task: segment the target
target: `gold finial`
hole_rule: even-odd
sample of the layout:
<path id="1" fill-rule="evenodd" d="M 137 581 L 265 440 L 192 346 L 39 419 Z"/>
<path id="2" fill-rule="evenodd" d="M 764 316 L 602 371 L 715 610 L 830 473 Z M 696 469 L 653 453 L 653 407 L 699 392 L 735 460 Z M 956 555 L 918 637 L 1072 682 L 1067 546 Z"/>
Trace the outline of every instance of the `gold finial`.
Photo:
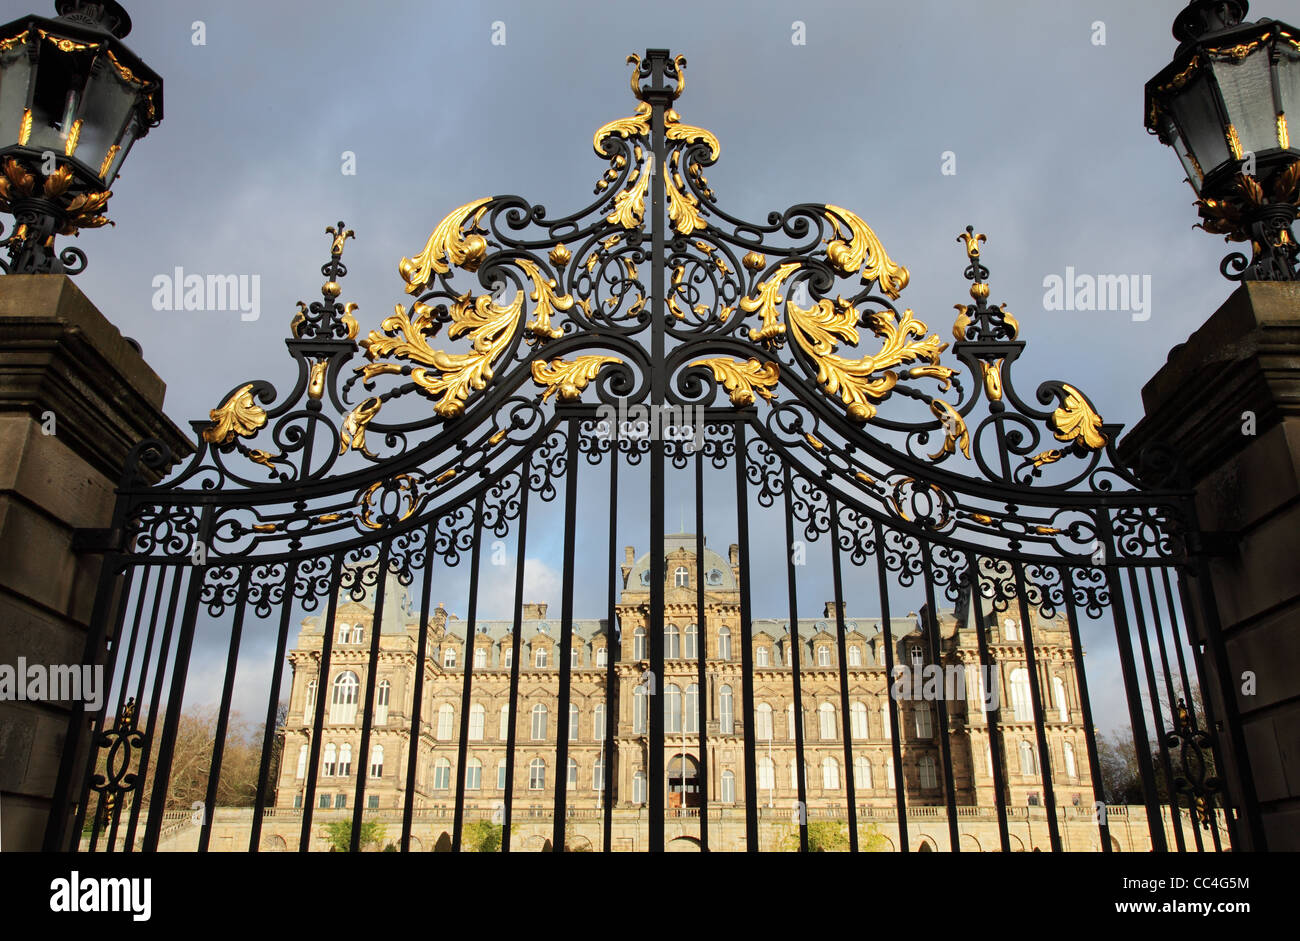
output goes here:
<path id="1" fill-rule="evenodd" d="M 972 226 L 967 226 L 966 232 L 958 235 L 957 240 L 965 240 L 967 254 L 970 259 L 977 259 L 980 254 L 979 243 L 986 242 L 986 236 L 982 233 L 975 233 Z"/>
<path id="2" fill-rule="evenodd" d="M 345 239 L 350 238 L 355 238 L 355 233 L 353 230 L 344 228 L 344 224 L 341 220 L 336 226 L 331 226 L 326 228 L 326 233 L 334 236 L 331 247 L 331 254 L 332 258 L 337 259 L 343 255 Z"/>

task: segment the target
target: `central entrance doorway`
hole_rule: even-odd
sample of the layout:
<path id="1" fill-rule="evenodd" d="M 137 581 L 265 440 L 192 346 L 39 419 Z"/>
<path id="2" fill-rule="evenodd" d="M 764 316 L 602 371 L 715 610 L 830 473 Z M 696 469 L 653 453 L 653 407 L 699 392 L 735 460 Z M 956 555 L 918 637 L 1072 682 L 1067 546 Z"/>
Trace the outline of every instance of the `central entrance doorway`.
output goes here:
<path id="1" fill-rule="evenodd" d="M 669 797 L 669 807 L 673 809 L 699 807 L 701 803 L 697 761 L 692 756 L 678 753 L 670 763 L 668 773 Z"/>

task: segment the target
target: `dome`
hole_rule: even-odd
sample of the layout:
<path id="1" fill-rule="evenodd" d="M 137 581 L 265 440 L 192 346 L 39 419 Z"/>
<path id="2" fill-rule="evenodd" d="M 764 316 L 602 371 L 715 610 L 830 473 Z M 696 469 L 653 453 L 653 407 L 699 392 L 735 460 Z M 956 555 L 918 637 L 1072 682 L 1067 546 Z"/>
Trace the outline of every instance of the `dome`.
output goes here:
<path id="1" fill-rule="evenodd" d="M 703 551 L 705 586 L 707 590 L 734 591 L 738 586 L 729 561 L 706 544 Z M 646 552 L 637 559 L 629 575 L 626 587 L 630 592 L 649 587 L 650 554 Z M 666 534 L 664 538 L 666 556 L 682 550 L 694 555 L 696 548 L 696 536 L 690 533 Z M 693 564 L 688 566 L 693 586 L 696 569 Z"/>

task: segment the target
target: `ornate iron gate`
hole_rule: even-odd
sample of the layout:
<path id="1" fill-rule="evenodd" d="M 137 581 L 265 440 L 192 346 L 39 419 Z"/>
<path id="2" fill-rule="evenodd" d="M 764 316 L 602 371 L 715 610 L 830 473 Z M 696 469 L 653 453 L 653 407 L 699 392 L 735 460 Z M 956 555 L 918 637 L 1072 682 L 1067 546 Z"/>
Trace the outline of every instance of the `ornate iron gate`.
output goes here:
<path id="1" fill-rule="evenodd" d="M 173 463 L 157 442 L 142 443 L 123 481 L 88 653 L 106 661 L 113 693 L 88 723 L 96 757 L 79 765 L 77 735 L 69 742 L 47 845 L 98 850 L 338 848 L 676 848 L 1223 849 L 1239 825 L 1258 826 L 1253 807 L 1228 808 L 1214 771 L 1213 727 L 1198 692 L 1207 633 L 1186 593 L 1203 591 L 1189 493 L 1149 486 L 1171 463 L 1129 469 L 1116 456 L 1117 433 L 1072 384 L 1046 380 L 1026 399 L 1013 381 L 1025 343 L 1007 305 L 993 306 L 978 232 L 962 233 L 971 304 L 959 304 L 950 344 L 896 302 L 909 279 L 861 217 L 836 205 L 804 203 L 751 224 L 721 209 L 703 172 L 719 158 L 718 139 L 678 117 L 685 60 L 655 49 L 630 60 L 636 113 L 600 127 L 592 143 L 607 167 L 588 206 L 560 219 L 516 196 L 477 199 L 451 212 L 400 270 L 409 299 L 362 340 L 354 304 L 340 302 L 346 226 L 334 226 L 321 301 L 300 305 L 286 344 L 299 372 L 288 396 L 261 380 L 238 385 L 196 430 L 201 448 L 189 465 L 152 487 L 138 473 Z M 1131 798 L 1110 807 L 1089 682 L 1125 695 L 1136 767 Z M 238 702 L 256 702 L 261 728 L 236 735 Z M 1084 671 L 1084 642 L 1113 646 Z M 561 609 L 553 627 L 540 597 L 555 592 Z"/>

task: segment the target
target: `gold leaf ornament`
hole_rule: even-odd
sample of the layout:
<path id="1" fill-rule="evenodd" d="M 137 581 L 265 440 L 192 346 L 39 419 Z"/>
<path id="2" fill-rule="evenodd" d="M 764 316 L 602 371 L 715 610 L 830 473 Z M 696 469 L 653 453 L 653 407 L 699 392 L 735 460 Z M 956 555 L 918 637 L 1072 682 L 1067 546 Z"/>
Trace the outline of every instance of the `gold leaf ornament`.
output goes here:
<path id="1" fill-rule="evenodd" d="M 555 392 L 562 401 L 577 401 L 582 392 L 607 363 L 623 363 L 618 357 L 599 355 L 583 355 L 569 362 L 557 357 L 548 363 L 539 360 L 533 363 L 531 370 L 534 382 L 545 389 L 542 395 L 543 403 Z"/>
<path id="2" fill-rule="evenodd" d="M 832 226 L 836 238 L 829 243 L 826 250 L 828 260 L 844 274 L 852 274 L 861 269 L 861 279 L 864 283 L 875 280 L 884 294 L 896 299 L 908 283 L 910 276 L 906 268 L 892 261 L 874 232 L 859 216 L 844 208 L 827 204 L 825 216 Z M 841 222 L 848 230 L 851 240 L 846 243 L 841 238 Z"/>
<path id="3" fill-rule="evenodd" d="M 204 440 L 223 448 L 232 444 L 236 437 L 251 437 L 266 424 L 267 419 L 265 411 L 255 403 L 252 391 L 254 383 L 249 383 L 239 388 L 219 407 L 210 411 L 211 425 L 202 432 Z"/>
<path id="4" fill-rule="evenodd" d="M 365 437 L 367 425 L 380 410 L 383 401 L 377 397 L 369 397 L 363 401 L 346 416 L 340 431 L 340 455 L 344 454 L 349 447 L 373 458 L 374 454 L 368 450 Z"/>
<path id="5" fill-rule="evenodd" d="M 445 274 L 450 273 L 450 263 L 469 271 L 476 271 L 486 255 L 487 244 L 485 238 L 475 231 L 491 197 L 486 197 L 468 203 L 454 210 L 443 219 L 432 232 L 422 251 L 413 258 L 403 258 L 399 265 L 399 273 L 407 284 L 406 292 L 414 294 L 425 288 L 434 273 Z"/>
<path id="6" fill-rule="evenodd" d="M 716 380 L 722 383 L 724 388 L 730 395 L 730 400 L 735 407 L 746 407 L 754 404 L 756 392 L 769 402 L 773 399 L 773 390 L 779 381 L 780 373 L 779 365 L 774 362 L 762 362 L 755 358 L 740 362 L 725 358 L 712 358 L 692 362 L 690 366 L 705 366 L 711 370 Z"/>
<path id="7" fill-rule="evenodd" d="M 1091 406 L 1084 395 L 1076 388 L 1068 384 L 1062 383 L 1063 397 L 1062 405 L 1052 413 L 1051 422 L 1058 440 L 1077 443 L 1091 450 L 1096 450 L 1106 446 L 1109 438 L 1101 431 L 1102 419 Z"/>

